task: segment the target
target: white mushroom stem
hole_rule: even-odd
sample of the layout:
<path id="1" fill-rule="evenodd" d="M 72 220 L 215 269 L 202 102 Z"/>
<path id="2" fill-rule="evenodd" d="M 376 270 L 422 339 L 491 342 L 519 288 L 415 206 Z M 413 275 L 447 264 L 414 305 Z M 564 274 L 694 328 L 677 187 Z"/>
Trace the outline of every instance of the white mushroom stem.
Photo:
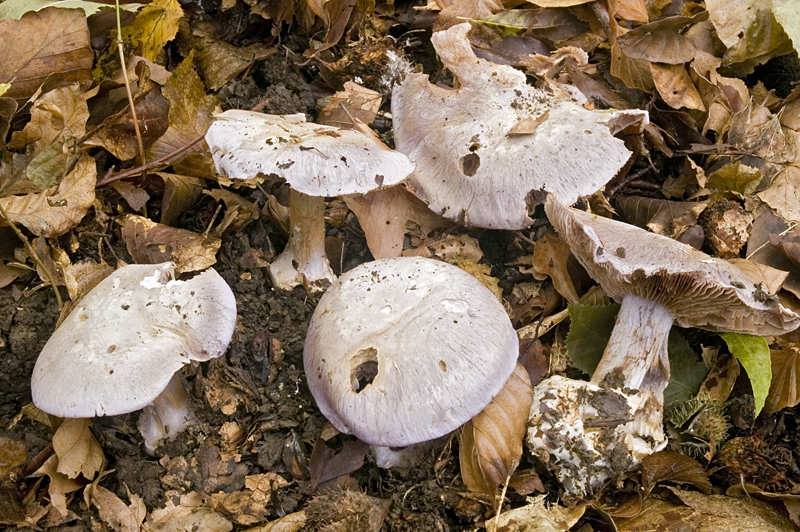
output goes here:
<path id="1" fill-rule="evenodd" d="M 290 195 L 290 229 L 289 242 L 281 255 L 270 265 L 269 272 L 274 286 L 281 289 L 289 290 L 303 283 L 309 293 L 322 291 L 336 279 L 325 253 L 324 198 L 307 195 L 292 189 Z"/>
<path id="2" fill-rule="evenodd" d="M 674 320 L 668 309 L 656 302 L 627 294 L 623 299 L 612 334 L 601 360 L 592 377 L 591 382 L 599 384 L 605 380 L 613 387 L 652 391 L 656 398 L 663 404 L 663 393 L 669 381 L 670 373 L 668 354 L 668 336 Z"/>
<path id="3" fill-rule="evenodd" d="M 172 440 L 189 426 L 196 422 L 196 418 L 190 409 L 187 398 L 187 392 L 182 382 L 180 372 L 176 372 L 165 389 L 152 403 L 144 408 L 139 418 L 137 425 L 143 437 L 147 452 L 152 455 L 162 440 L 167 439 Z"/>

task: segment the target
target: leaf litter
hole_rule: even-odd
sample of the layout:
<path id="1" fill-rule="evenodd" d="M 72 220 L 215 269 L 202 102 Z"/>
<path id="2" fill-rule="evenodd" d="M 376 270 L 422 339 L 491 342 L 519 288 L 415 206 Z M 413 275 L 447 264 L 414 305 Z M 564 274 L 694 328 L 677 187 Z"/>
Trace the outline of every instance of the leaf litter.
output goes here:
<path id="1" fill-rule="evenodd" d="M 0 9 L 0 39 L 9 46 L 0 67 L 0 351 L 7 366 L 0 372 L 3 461 L 0 470 L 0 522 L 7 525 L 125 530 L 385 530 L 550 529 L 608 530 L 595 516 L 606 512 L 621 530 L 679 522 L 734 529 L 729 516 L 749 515 L 760 529 L 790 529 L 768 505 L 741 508 L 745 492 L 779 503 L 798 526 L 797 335 L 762 338 L 685 329 L 670 336 L 672 379 L 665 393 L 672 452 L 651 454 L 638 471 L 619 471 L 618 482 L 571 509 L 556 504 L 563 491 L 545 464 L 521 447 L 530 389 L 502 393 L 462 430 L 462 440 L 446 439 L 421 453 L 422 466 L 381 470 L 360 441 L 329 433 L 305 386 L 301 355 L 305 331 L 318 296 L 272 289 L 266 268 L 287 243 L 288 189 L 272 174 L 241 188 L 220 182 L 203 136 L 217 111 L 231 107 L 285 114 L 303 112 L 309 122 L 357 130 L 392 148 L 392 87 L 421 71 L 439 88 L 464 89 L 436 64 L 428 34 L 469 20 L 464 42 L 498 74 L 509 64 L 527 69 L 528 80 L 589 110 L 646 109 L 650 122 L 608 121 L 632 155 L 608 185 L 583 205 L 599 216 L 615 216 L 733 262 L 751 278 L 757 295 L 777 295 L 789 308 L 800 308 L 796 225 L 800 220 L 797 162 L 800 107 L 790 80 L 799 80 L 797 2 L 715 1 L 702 6 L 680 2 L 550 0 L 508 8 L 496 3 L 432 1 L 428 6 L 386 2 L 223 2 L 218 6 L 167 1 L 124 5 L 122 32 L 138 122 L 131 120 L 116 44 L 103 37 L 108 8 L 91 2 L 25 4 L 7 0 Z M 67 309 L 114 268 L 125 263 L 175 262 L 186 276 L 214 266 L 236 293 L 239 319 L 225 360 L 186 368 L 199 423 L 149 457 L 144 453 L 133 415 L 62 422 L 26 404 L 33 362 L 58 321 L 51 284 L 66 287 Z M 458 218 L 430 212 L 413 186 L 405 185 L 327 201 L 325 247 L 336 274 L 376 258 L 415 255 L 451 262 L 472 273 L 502 301 L 521 337 L 523 360 L 534 385 L 553 372 L 591 373 L 613 328 L 615 311 L 537 212 L 535 194 L 524 203 L 532 227 L 513 231 L 466 228 Z M 550 115 L 522 118 L 499 136 L 525 139 L 547 126 Z M 704 494 L 664 486 L 664 482 L 694 485 Z M 472 154 L 486 154 L 480 140 L 467 139 Z M 464 113 L 486 113 L 479 98 Z M 708 481 L 731 496 L 708 495 Z M 458 153 L 467 175 L 473 158 Z M 778 60 L 794 67 L 769 73 Z M 136 128 L 147 150 L 139 154 Z"/>

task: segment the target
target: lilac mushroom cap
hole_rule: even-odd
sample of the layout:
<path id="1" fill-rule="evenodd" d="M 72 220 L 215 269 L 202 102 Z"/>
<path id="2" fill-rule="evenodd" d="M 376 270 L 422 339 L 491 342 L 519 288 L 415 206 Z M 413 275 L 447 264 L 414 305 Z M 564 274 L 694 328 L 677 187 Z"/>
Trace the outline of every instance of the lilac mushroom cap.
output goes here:
<path id="1" fill-rule="evenodd" d="M 437 438 L 455 429 L 480 412 L 500 390 L 514 369 L 518 355 L 518 338 L 503 307 L 491 292 L 472 276 L 458 268 L 432 259 L 405 257 L 380 260 L 364 264 L 343 275 L 321 298 L 311 321 L 304 349 L 304 365 L 309 387 L 322 413 L 341 432 L 352 434 L 368 444 L 387 447 L 401 447 Z"/>
<path id="2" fill-rule="evenodd" d="M 178 370 L 193 361 L 206 361 L 224 354 L 231 339 L 236 319 L 236 304 L 232 291 L 215 270 L 210 269 L 185 281 L 173 280 L 174 262 L 155 265 L 127 265 L 115 271 L 87 294 L 52 335 L 41 352 L 35 365 L 31 382 L 33 401 L 38 408 L 53 415 L 74 418 L 124 414 L 146 407 L 162 393 Z"/>

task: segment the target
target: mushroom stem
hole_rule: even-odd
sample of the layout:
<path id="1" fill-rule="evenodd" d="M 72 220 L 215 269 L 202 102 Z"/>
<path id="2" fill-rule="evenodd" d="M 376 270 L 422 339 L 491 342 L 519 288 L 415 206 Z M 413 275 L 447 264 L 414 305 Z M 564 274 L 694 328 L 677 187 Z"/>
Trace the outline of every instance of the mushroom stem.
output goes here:
<path id="1" fill-rule="evenodd" d="M 196 419 L 189 406 L 187 398 L 187 393 L 182 381 L 181 372 L 176 372 L 162 393 L 149 405 L 144 408 L 139 418 L 137 425 L 143 437 L 146 450 L 151 456 L 162 440 L 166 438 L 172 440 L 189 426 L 195 423 Z"/>
<path id="2" fill-rule="evenodd" d="M 612 334 L 601 360 L 592 377 L 591 382 L 599 384 L 606 380 L 612 387 L 652 391 L 659 402 L 663 403 L 663 392 L 669 382 L 670 372 L 668 353 L 668 336 L 673 323 L 673 318 L 669 310 L 657 302 L 627 294 L 623 299 Z"/>
<path id="3" fill-rule="evenodd" d="M 290 193 L 290 230 L 289 241 L 284 251 L 270 266 L 269 272 L 273 283 L 277 288 L 289 290 L 301 284 L 305 285 L 308 292 L 320 292 L 336 279 L 325 253 L 324 198 L 308 195 L 292 189 Z"/>

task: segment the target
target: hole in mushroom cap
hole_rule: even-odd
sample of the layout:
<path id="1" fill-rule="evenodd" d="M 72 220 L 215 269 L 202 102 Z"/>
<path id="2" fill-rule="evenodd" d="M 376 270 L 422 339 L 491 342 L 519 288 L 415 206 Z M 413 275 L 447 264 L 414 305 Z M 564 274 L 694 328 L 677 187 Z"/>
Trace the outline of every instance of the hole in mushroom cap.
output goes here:
<path id="1" fill-rule="evenodd" d="M 373 348 L 368 348 L 359 351 L 351 360 L 351 384 L 353 389 L 356 393 L 360 393 L 363 389 L 374 381 L 378 373 L 377 350 Z"/>
<path id="2" fill-rule="evenodd" d="M 471 153 L 466 155 L 459 159 L 459 166 L 462 172 L 467 176 L 474 176 L 480 166 L 480 156 L 476 153 Z"/>

